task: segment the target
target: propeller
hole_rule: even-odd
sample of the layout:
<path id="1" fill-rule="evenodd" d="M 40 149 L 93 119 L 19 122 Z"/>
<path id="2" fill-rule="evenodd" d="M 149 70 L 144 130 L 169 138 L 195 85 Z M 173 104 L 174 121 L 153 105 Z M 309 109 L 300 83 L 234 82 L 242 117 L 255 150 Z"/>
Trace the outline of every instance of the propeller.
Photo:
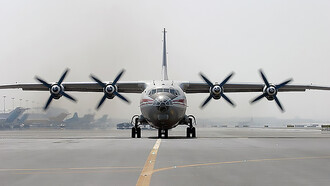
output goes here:
<path id="1" fill-rule="evenodd" d="M 210 89 L 210 94 L 201 106 L 202 109 L 212 98 L 215 99 L 220 99 L 222 97 L 229 103 L 233 106 L 235 106 L 235 104 L 222 92 L 224 92 L 224 88 L 223 87 L 229 80 L 234 74 L 234 72 L 233 72 L 227 76 L 220 84 L 213 84 L 206 76 L 201 73 L 200 74 L 200 75 L 207 84 L 209 85 Z"/>
<path id="2" fill-rule="evenodd" d="M 119 80 L 125 71 L 124 68 L 116 77 L 114 81 L 110 84 L 111 83 L 106 84 L 104 83 L 96 77 L 94 75 L 90 75 L 91 78 L 100 85 L 103 89 L 104 95 L 97 106 L 97 109 L 99 109 L 102 104 L 103 104 L 106 99 L 112 99 L 116 96 L 120 98 L 122 100 L 128 103 L 130 103 L 130 101 L 125 98 L 125 97 L 118 93 L 118 89 L 116 85 Z"/>
<path id="3" fill-rule="evenodd" d="M 265 97 L 270 101 L 275 100 L 275 101 L 282 112 L 284 112 L 284 109 L 279 100 L 277 97 L 278 90 L 282 87 L 283 87 L 287 84 L 291 82 L 294 79 L 290 79 L 281 83 L 277 85 L 276 85 L 269 83 L 269 82 L 261 69 L 260 68 L 260 73 L 263 80 L 265 84 L 265 86 L 263 90 L 263 94 L 250 101 L 253 103 Z"/>
<path id="4" fill-rule="evenodd" d="M 68 94 L 64 92 L 64 87 L 62 84 L 63 81 L 67 74 L 69 70 L 70 69 L 66 69 L 64 73 L 62 75 L 58 82 L 51 84 L 48 83 L 42 79 L 37 76 L 34 78 L 37 80 L 44 85 L 44 86 L 48 88 L 51 94 L 44 108 L 44 110 L 46 110 L 50 104 L 53 99 L 58 99 L 63 96 L 75 102 L 77 100 Z"/>

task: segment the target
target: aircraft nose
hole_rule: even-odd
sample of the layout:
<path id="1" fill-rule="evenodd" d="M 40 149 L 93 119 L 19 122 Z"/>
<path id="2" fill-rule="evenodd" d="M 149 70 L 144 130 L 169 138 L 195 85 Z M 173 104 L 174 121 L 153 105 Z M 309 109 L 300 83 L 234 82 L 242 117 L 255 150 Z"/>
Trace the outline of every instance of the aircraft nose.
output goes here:
<path id="1" fill-rule="evenodd" d="M 171 99 L 168 96 L 164 95 L 160 95 L 155 99 L 154 104 L 154 106 L 157 106 L 158 110 L 162 112 L 165 112 L 172 103 Z"/>

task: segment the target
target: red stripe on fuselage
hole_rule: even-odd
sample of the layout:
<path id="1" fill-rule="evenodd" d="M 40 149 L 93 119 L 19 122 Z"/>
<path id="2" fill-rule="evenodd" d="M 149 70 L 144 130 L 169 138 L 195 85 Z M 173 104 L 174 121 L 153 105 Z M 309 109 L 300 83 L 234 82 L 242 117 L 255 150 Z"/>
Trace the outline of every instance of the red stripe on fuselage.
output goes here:
<path id="1" fill-rule="evenodd" d="M 171 102 L 179 102 L 184 103 L 186 101 L 183 99 L 177 99 L 179 100 L 174 100 Z"/>

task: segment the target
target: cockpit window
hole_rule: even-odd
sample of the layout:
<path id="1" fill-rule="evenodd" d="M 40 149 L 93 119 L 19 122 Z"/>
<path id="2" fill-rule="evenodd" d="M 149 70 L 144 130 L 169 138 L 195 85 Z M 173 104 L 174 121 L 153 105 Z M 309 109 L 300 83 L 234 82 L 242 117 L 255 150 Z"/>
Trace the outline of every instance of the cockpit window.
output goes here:
<path id="1" fill-rule="evenodd" d="M 162 92 L 166 92 L 171 93 L 171 94 L 176 96 L 180 95 L 179 91 L 172 88 L 168 89 L 170 88 L 160 88 L 156 89 L 152 89 L 149 93 L 149 97 L 150 96 L 156 93 Z"/>

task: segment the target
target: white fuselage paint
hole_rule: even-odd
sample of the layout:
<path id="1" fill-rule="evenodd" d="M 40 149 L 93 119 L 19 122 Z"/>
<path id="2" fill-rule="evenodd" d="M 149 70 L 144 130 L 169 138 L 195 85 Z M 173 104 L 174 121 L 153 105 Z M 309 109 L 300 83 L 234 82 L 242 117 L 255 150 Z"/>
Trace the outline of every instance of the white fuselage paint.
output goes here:
<path id="1" fill-rule="evenodd" d="M 142 92 L 140 103 L 140 107 L 142 115 L 151 126 L 158 129 L 168 129 L 176 127 L 179 123 L 184 117 L 185 115 L 187 104 L 187 100 L 183 91 L 179 86 L 172 81 L 168 80 L 163 80 L 161 81 L 154 81 L 148 84 L 147 88 Z"/>

